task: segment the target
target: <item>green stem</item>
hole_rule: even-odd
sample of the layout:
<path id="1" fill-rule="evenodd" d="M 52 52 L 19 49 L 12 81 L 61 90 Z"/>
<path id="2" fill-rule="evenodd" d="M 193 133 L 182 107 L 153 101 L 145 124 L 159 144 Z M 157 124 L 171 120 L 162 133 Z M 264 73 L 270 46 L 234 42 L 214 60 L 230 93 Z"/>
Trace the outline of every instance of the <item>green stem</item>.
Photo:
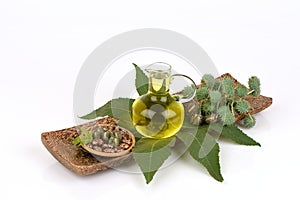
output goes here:
<path id="1" fill-rule="evenodd" d="M 255 90 L 252 90 L 248 92 L 248 95 L 252 94 Z"/>
<path id="2" fill-rule="evenodd" d="M 231 106 L 231 111 L 234 116 L 234 111 L 233 107 L 234 101 L 232 101 Z"/>
<path id="3" fill-rule="evenodd" d="M 252 115 L 249 113 L 247 113 L 250 118 L 252 122 L 254 121 Z"/>
<path id="4" fill-rule="evenodd" d="M 222 85 L 221 83 L 218 88 L 218 90 L 219 92 Z"/>

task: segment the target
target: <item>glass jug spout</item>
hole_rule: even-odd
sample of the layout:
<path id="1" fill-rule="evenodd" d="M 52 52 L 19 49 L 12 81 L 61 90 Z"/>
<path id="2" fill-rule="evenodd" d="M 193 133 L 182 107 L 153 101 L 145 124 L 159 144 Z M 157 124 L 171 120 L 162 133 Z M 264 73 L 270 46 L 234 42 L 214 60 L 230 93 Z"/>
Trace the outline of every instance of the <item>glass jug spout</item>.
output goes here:
<path id="1" fill-rule="evenodd" d="M 169 93 L 170 84 L 171 80 L 171 65 L 168 64 L 163 62 L 158 62 L 151 64 L 145 69 L 149 74 L 149 92 L 155 94 L 159 95 L 163 95 Z"/>

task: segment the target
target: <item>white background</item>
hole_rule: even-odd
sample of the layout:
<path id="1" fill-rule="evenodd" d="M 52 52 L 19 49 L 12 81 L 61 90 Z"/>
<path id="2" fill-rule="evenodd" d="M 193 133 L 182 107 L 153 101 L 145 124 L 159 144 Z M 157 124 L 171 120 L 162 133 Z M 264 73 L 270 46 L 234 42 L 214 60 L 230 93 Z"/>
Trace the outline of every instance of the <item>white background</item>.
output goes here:
<path id="1" fill-rule="evenodd" d="M 74 1 L 53 0 L 49 1 L 34 0 L 20 1 L 10 0 L 0 1 L 0 78 L 1 162 L 0 169 L 1 197 L 5 199 L 85 199 L 164 199 L 168 198 L 227 199 L 299 199 L 299 171 L 300 167 L 299 156 L 299 93 L 297 88 L 299 84 L 300 20 L 300 3 L 296 0 L 256 0 L 246 1 L 236 0 L 178 1 L 171 0 L 133 1 Z M 209 176 L 203 167 L 194 162 L 189 156 L 185 156 L 170 167 L 157 173 L 151 185 L 146 185 L 143 176 L 123 173 L 112 170 L 86 177 L 77 176 L 66 169 L 54 159 L 42 145 L 39 137 L 42 132 L 60 129 L 74 125 L 73 116 L 73 91 L 76 78 L 82 64 L 88 55 L 100 44 L 114 35 L 137 28 L 161 28 L 173 30 L 188 36 L 202 46 L 213 60 L 220 73 L 229 72 L 245 84 L 250 75 L 258 75 L 261 79 L 263 95 L 274 97 L 274 103 L 270 108 L 257 115 L 257 126 L 245 132 L 261 143 L 262 147 L 248 147 L 236 145 L 230 142 L 221 141 L 221 166 L 225 181 L 221 184 Z"/>

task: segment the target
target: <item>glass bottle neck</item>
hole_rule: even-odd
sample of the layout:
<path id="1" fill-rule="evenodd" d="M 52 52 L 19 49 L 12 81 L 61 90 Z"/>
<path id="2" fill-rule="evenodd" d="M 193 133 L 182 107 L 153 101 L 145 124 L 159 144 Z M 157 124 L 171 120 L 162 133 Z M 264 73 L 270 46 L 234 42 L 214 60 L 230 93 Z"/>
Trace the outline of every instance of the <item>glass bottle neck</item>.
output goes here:
<path id="1" fill-rule="evenodd" d="M 167 73 L 155 72 L 151 72 L 150 74 L 150 78 L 149 91 L 154 94 L 161 95 L 166 94 L 169 92 L 170 80 L 170 75 Z"/>

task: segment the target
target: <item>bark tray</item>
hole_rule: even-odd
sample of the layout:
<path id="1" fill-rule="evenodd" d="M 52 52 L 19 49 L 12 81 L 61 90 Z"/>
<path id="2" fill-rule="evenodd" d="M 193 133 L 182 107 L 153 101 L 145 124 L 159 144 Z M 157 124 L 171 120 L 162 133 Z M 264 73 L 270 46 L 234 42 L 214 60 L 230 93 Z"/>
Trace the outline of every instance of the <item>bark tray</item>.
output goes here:
<path id="1" fill-rule="evenodd" d="M 131 153 L 120 157 L 114 157 L 112 158 L 108 157 L 104 158 L 104 157 L 98 158 L 78 147 L 72 144 L 73 139 L 78 136 L 77 130 L 78 126 L 76 126 L 60 130 L 42 133 L 41 138 L 42 142 L 48 151 L 64 166 L 68 169 L 77 174 L 82 175 L 87 175 L 91 174 L 111 168 L 119 166 L 132 160 Z M 249 96 L 246 99 L 250 104 L 253 109 L 251 112 L 251 115 L 257 113 L 269 107 L 272 103 L 272 98 L 263 96 L 262 95 L 257 97 Z M 117 120 L 111 117 L 106 117 L 81 125 L 84 126 L 88 126 L 94 123 L 105 124 L 116 124 Z M 241 84 L 228 73 L 223 75 L 219 78 L 229 77 L 233 80 L 236 85 Z M 241 120 L 245 116 L 241 115 L 236 115 L 236 121 Z"/>
<path id="2" fill-rule="evenodd" d="M 42 142 L 48 151 L 64 166 L 68 169 L 77 174 L 82 175 L 87 175 L 91 174 L 111 168 L 116 167 L 124 163 L 128 162 L 133 159 L 130 153 L 126 155 L 118 157 L 98 157 L 89 153 L 81 148 L 73 145 L 72 142 L 78 135 L 78 127 L 72 127 L 60 130 L 42 133 L 41 138 Z M 106 117 L 81 125 L 84 126 L 92 126 L 93 123 L 102 124 L 116 124 L 117 121 L 111 117 Z"/>

